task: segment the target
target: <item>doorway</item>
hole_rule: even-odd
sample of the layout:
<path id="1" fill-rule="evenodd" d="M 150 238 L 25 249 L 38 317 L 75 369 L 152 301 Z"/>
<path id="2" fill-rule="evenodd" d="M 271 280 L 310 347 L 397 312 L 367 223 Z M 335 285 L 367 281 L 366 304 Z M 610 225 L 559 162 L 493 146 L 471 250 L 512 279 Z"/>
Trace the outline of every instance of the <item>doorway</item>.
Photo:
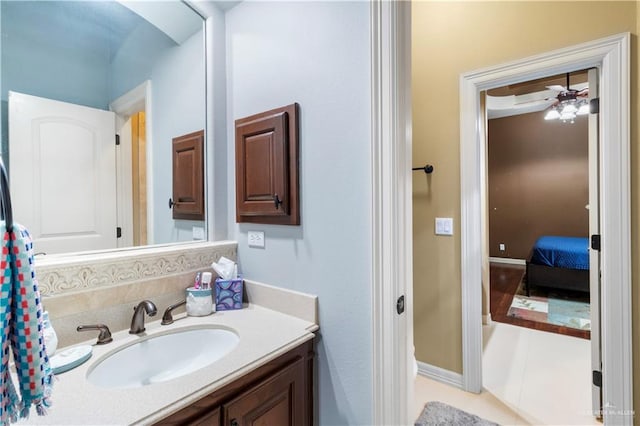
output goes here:
<path id="1" fill-rule="evenodd" d="M 109 105 L 109 109 L 116 113 L 116 131 L 118 135 L 117 165 L 118 209 L 118 219 L 122 226 L 122 235 L 118 240 L 122 247 L 128 247 L 132 245 L 154 244 L 153 225 L 153 180 L 152 157 L 153 153 L 152 132 L 151 81 L 146 81 L 118 98 Z"/>
<path id="2" fill-rule="evenodd" d="M 598 235 L 599 213 L 597 143 L 598 114 L 595 110 L 590 114 L 591 105 L 597 102 L 597 69 L 587 69 L 499 87 L 483 92 L 486 108 L 487 159 L 484 173 L 487 177 L 486 206 L 487 248 L 490 275 L 484 309 L 494 321 L 586 339 L 590 338 L 591 320 L 590 311 L 590 255 L 594 254 L 595 281 L 599 278 L 597 253 L 590 253 L 589 235 Z M 599 313 L 596 296 L 594 313 Z"/>
<path id="3" fill-rule="evenodd" d="M 629 34 L 621 34 L 515 62 L 461 75 L 461 113 L 462 263 L 463 339 L 463 386 L 465 390 L 478 393 L 482 387 L 482 291 L 478 283 L 482 282 L 482 265 L 486 250 L 482 240 L 486 237 L 485 214 L 482 208 L 482 201 L 486 186 L 486 176 L 481 173 L 486 156 L 483 148 L 486 144 L 481 117 L 479 95 L 481 91 L 508 84 L 531 80 L 543 75 L 564 73 L 596 66 L 601 72 L 600 111 L 601 115 L 600 142 L 600 182 L 602 250 L 602 344 L 603 358 L 602 369 L 603 413 L 605 421 L 630 425 L 632 376 L 631 355 L 631 316 L 629 176 L 629 109 L 629 60 L 628 56 Z"/>
<path id="4" fill-rule="evenodd" d="M 491 322 L 483 326 L 483 388 L 513 408 L 526 421 L 533 424 L 599 424 L 592 412 L 600 412 L 600 400 L 592 401 L 591 368 L 591 315 L 599 316 L 597 282 L 594 303 L 590 304 L 590 262 L 589 235 L 598 234 L 597 229 L 590 229 L 590 221 L 597 228 L 598 196 L 590 200 L 590 182 L 594 182 L 593 194 L 597 194 L 597 172 L 597 167 L 590 168 L 589 152 L 597 152 L 597 132 L 590 136 L 590 121 L 597 121 L 597 113 L 589 114 L 589 100 L 597 98 L 596 69 L 549 76 L 492 89 L 485 92 L 487 157 L 487 210 L 488 260 L 490 274 L 487 292 Z M 597 341 L 598 321 L 595 317 L 594 337 Z M 594 74 L 594 82 L 589 86 L 589 72 Z"/>

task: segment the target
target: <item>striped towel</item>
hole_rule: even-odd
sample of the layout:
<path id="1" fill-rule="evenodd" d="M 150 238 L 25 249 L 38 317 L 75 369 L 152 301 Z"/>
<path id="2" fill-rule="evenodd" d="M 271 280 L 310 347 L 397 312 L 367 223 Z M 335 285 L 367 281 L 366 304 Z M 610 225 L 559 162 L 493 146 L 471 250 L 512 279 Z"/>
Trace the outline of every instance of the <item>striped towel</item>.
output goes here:
<path id="1" fill-rule="evenodd" d="M 0 421 L 3 426 L 16 421 L 18 417 L 27 418 L 32 404 L 36 406 L 36 410 L 39 415 L 44 415 L 50 403 L 49 399 L 53 376 L 44 344 L 42 307 L 33 262 L 32 240 L 28 232 L 23 226 L 14 223 L 12 233 L 7 232 L 4 222 L 0 222 L 0 232 L 3 236 L 0 260 L 0 323 L 3 327 L 2 331 L 2 363 L 0 367 L 0 383 L 2 391 L 2 399 L 0 407 Z M 20 399 L 13 384 L 9 369 L 10 347 L 12 352 L 18 378 Z"/>

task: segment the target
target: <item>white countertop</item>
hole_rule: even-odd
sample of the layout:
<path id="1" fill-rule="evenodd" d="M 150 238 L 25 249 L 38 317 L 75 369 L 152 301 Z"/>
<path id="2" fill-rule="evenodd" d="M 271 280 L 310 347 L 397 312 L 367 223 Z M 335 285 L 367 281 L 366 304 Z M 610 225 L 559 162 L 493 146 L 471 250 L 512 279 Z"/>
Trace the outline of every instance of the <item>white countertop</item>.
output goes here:
<path id="1" fill-rule="evenodd" d="M 159 320 L 147 323 L 145 332 L 139 335 L 130 335 L 127 330 L 113 334 L 113 342 L 105 345 L 95 345 L 95 339 L 84 343 L 93 345 L 93 356 L 81 366 L 57 376 L 52 395 L 53 404 L 46 416 L 37 416 L 33 407 L 29 419 L 21 421 L 17 424 L 42 425 L 112 425 L 149 424 L 166 417 L 301 344 L 313 338 L 318 326 L 313 323 L 250 303 L 240 310 L 218 312 L 206 317 L 188 317 L 183 314 L 175 315 L 175 323 L 162 327 Z M 241 337 L 238 345 L 228 354 L 211 365 L 192 373 L 169 381 L 133 389 L 110 389 L 97 387 L 86 380 L 86 375 L 93 364 L 122 347 L 147 336 L 172 332 L 181 328 L 197 327 L 204 325 L 231 328 Z"/>

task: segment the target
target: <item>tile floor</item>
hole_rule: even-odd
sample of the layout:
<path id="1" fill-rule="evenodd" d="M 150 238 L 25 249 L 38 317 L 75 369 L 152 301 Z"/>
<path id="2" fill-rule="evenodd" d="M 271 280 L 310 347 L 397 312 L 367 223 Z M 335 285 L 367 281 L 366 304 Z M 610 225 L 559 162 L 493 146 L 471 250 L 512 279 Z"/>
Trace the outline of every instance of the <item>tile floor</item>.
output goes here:
<path id="1" fill-rule="evenodd" d="M 489 326 L 483 326 L 484 353 L 483 360 L 483 372 L 484 388 L 481 394 L 472 394 L 421 376 L 417 378 L 415 388 L 415 415 L 416 419 L 427 401 L 438 400 L 503 425 L 602 425 L 591 415 L 590 358 L 590 344 L 588 340 L 494 322 Z"/>

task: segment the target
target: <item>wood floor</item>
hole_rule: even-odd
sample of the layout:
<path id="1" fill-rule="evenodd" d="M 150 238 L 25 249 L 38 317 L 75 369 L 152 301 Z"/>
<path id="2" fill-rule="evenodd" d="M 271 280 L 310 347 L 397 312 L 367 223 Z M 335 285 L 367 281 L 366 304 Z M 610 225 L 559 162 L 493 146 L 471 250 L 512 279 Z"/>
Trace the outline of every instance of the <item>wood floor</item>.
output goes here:
<path id="1" fill-rule="evenodd" d="M 586 339 L 590 339 L 590 331 L 581 330 L 557 325 L 536 322 L 529 320 L 506 316 L 514 295 L 525 272 L 525 265 L 513 265 L 490 263 L 490 309 L 492 321 L 500 322 L 519 326 L 544 331 Z"/>

